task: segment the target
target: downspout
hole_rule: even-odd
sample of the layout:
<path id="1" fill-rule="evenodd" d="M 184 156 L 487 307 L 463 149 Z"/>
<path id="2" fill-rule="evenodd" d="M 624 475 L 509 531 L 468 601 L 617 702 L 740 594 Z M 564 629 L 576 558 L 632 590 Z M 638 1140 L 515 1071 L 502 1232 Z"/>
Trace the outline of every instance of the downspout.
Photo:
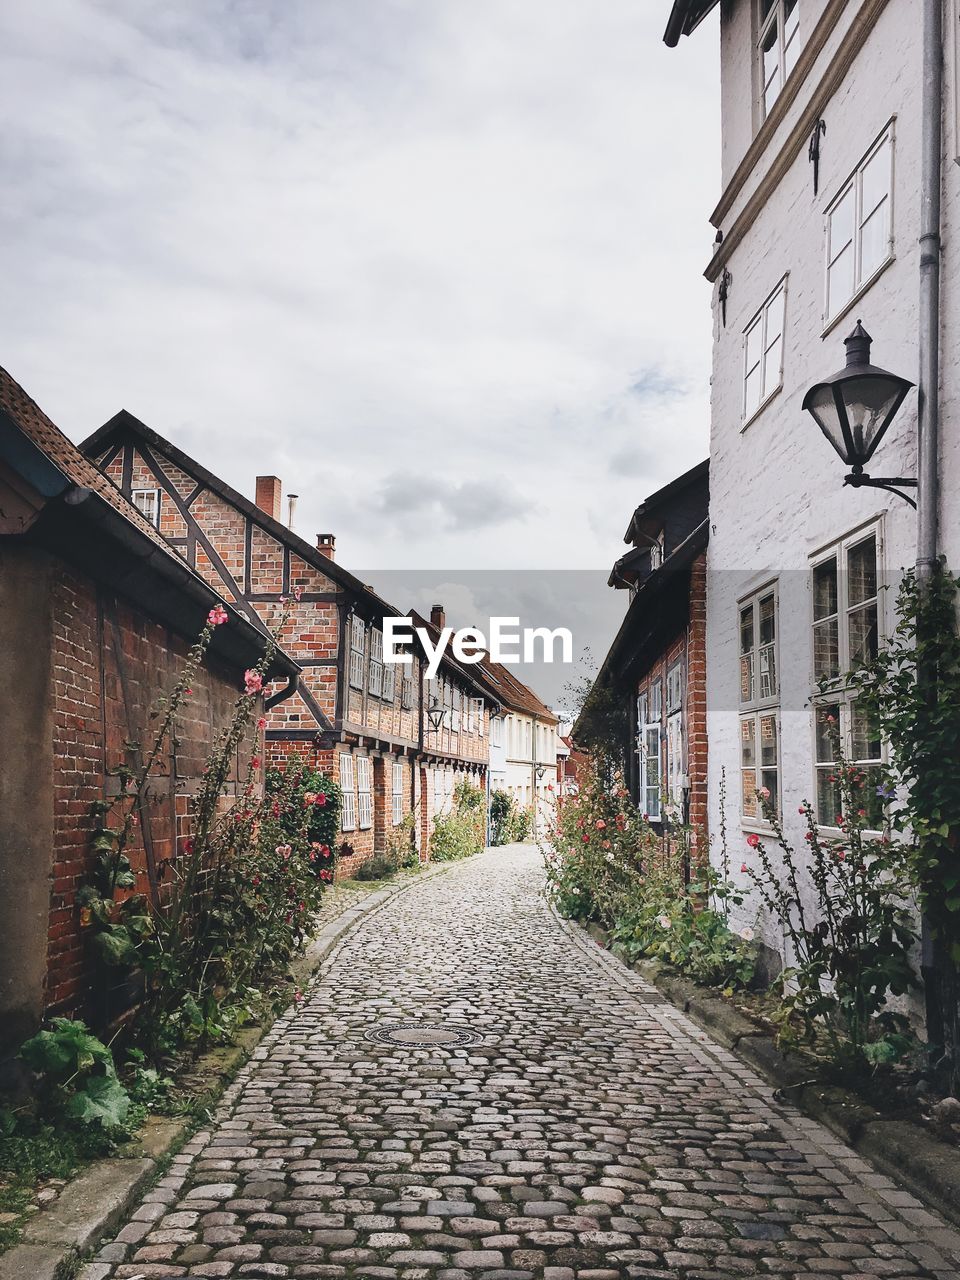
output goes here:
<path id="1" fill-rule="evenodd" d="M 934 573 L 938 562 L 938 525 L 939 475 L 938 470 L 941 204 L 943 56 L 942 35 L 942 0 L 923 0 L 921 183 L 920 214 L 919 374 L 918 381 L 918 495 L 916 576 L 921 589 Z M 928 1042 L 939 1047 L 945 1044 L 943 951 L 932 934 L 929 920 L 924 916 L 921 923 L 921 967 L 924 984 Z"/>

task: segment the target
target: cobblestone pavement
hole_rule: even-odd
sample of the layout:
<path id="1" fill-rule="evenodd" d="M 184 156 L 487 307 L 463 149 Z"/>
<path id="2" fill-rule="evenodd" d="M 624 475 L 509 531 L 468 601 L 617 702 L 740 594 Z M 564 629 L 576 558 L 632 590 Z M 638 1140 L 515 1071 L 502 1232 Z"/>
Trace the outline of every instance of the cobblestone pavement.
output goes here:
<path id="1" fill-rule="evenodd" d="M 401 893 L 369 916 L 332 954 L 300 1010 L 278 1022 L 229 1091 L 211 1128 L 194 1139 L 112 1242 L 84 1272 L 84 1280 L 186 1276 L 273 1277 L 381 1277 L 385 1280 L 615 1280 L 619 1277 L 707 1280 L 754 1276 L 833 1280 L 837 1277 L 957 1277 L 960 1235 L 813 1122 L 775 1101 L 770 1089 L 629 971 L 557 920 L 543 902 L 540 856 L 528 846 L 488 852 Z M 375 1042 L 367 1036 L 399 1023 L 418 1024 L 398 1038 L 426 1041 L 426 1025 L 478 1037 L 468 1046 Z"/>

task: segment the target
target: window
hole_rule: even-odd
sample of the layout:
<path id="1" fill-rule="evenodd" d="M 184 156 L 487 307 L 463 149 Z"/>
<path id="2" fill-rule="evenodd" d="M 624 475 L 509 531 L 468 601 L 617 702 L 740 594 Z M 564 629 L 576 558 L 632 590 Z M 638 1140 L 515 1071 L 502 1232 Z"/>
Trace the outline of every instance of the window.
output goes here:
<path id="1" fill-rule="evenodd" d="M 490 733 L 491 739 L 491 745 L 498 748 L 503 746 L 503 726 L 504 722 L 502 716 L 497 716 L 491 719 L 491 729 Z"/>
<path id="2" fill-rule="evenodd" d="M 760 0 L 759 71 L 760 69 L 762 116 L 766 117 L 780 93 L 787 78 L 796 63 L 800 48 L 798 0 Z"/>
<path id="3" fill-rule="evenodd" d="M 350 685 L 355 688 L 362 689 L 364 684 L 365 643 L 365 625 L 363 619 L 353 614 L 351 621 L 351 644 L 349 678 Z"/>
<path id="4" fill-rule="evenodd" d="M 893 153 L 893 132 L 891 124 L 868 153 L 827 211 L 827 287 L 826 310 L 827 319 L 834 318 L 893 255 L 892 199 Z"/>
<path id="5" fill-rule="evenodd" d="M 769 802 L 779 813 L 779 693 L 777 667 L 777 597 L 775 588 L 769 587 L 741 603 L 739 612 L 740 688 L 741 816 L 750 821 L 762 820 L 762 812 L 757 793 L 761 788 L 767 792 Z"/>
<path id="6" fill-rule="evenodd" d="M 883 750 L 878 727 L 843 687 L 845 675 L 877 655 L 880 631 L 878 584 L 878 532 L 874 529 L 845 539 L 820 557 L 812 567 L 814 677 L 816 684 L 814 716 L 817 821 L 824 826 L 834 826 L 840 809 L 840 792 L 834 777 L 835 748 L 838 737 L 849 763 L 858 765 L 867 777 L 862 797 L 871 828 L 880 829 L 883 824 L 883 804 L 877 794 Z"/>
<path id="7" fill-rule="evenodd" d="M 401 686 L 401 705 L 403 709 L 411 709 L 413 705 L 413 681 L 411 677 L 403 676 Z"/>
<path id="8" fill-rule="evenodd" d="M 667 687 L 667 714 L 681 710 L 682 702 L 682 665 L 678 662 L 668 670 L 666 683 Z"/>
<path id="9" fill-rule="evenodd" d="M 460 734 L 462 725 L 462 692 L 458 689 L 452 692 L 451 723 L 451 729 L 453 733 Z"/>
<path id="10" fill-rule="evenodd" d="M 485 731 L 484 728 L 484 702 L 482 698 L 475 699 L 476 711 L 476 730 L 479 736 L 483 736 Z"/>
<path id="11" fill-rule="evenodd" d="M 392 663 L 383 664 L 382 691 L 382 696 L 385 701 L 392 704 L 395 700 L 396 684 L 396 666 Z M 381 655 L 382 653 L 382 635 L 381 637 Z"/>
<path id="12" fill-rule="evenodd" d="M 683 765 L 683 737 L 681 712 L 677 711 L 666 719 L 666 791 L 669 803 L 673 806 L 682 807 L 683 799 L 682 779 L 684 774 Z"/>
<path id="13" fill-rule="evenodd" d="M 357 778 L 358 822 L 360 829 L 369 829 L 372 825 L 372 763 L 370 758 L 366 756 L 358 756 L 355 761 Z"/>
<path id="14" fill-rule="evenodd" d="M 783 385 L 783 336 L 785 320 L 786 278 L 783 279 L 751 321 L 744 332 L 744 373 L 743 416 L 745 420 L 750 419 L 772 394 Z"/>
<path id="15" fill-rule="evenodd" d="M 638 744 L 640 768 L 639 798 L 642 810 L 649 819 L 657 821 L 661 818 L 661 780 L 660 685 L 659 679 L 638 700 Z M 653 697 L 654 688 L 657 692 L 655 704 Z"/>
<path id="16" fill-rule="evenodd" d="M 383 680 L 384 674 L 382 640 L 382 631 L 371 627 L 370 638 L 369 689 L 371 695 L 379 697 L 383 694 Z"/>
<path id="17" fill-rule="evenodd" d="M 132 503 L 150 523 L 159 528 L 160 504 L 160 490 L 156 488 L 133 489 L 131 495 Z"/>
<path id="18" fill-rule="evenodd" d="M 664 534 L 662 530 L 653 544 L 650 547 L 650 568 L 652 572 L 657 569 L 663 564 L 664 558 Z"/>
<path id="19" fill-rule="evenodd" d="M 392 817 L 394 826 L 403 823 L 403 768 L 401 762 L 394 762 L 392 766 Z"/>
<path id="20" fill-rule="evenodd" d="M 356 826 L 356 802 L 354 768 L 354 761 L 352 755 L 345 753 L 341 753 L 339 758 L 340 772 L 340 782 L 342 793 L 341 816 L 341 828 L 345 831 L 353 831 Z"/>

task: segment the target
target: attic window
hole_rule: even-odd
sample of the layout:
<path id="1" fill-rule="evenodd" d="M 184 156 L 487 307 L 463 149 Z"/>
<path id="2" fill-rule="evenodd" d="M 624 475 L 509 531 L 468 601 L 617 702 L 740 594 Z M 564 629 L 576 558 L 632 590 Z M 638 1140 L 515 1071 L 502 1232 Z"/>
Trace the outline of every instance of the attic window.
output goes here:
<path id="1" fill-rule="evenodd" d="M 664 534 L 662 530 L 653 544 L 651 544 L 650 551 L 650 565 L 651 571 L 658 569 L 663 564 L 664 556 Z"/>
<path id="2" fill-rule="evenodd" d="M 150 523 L 159 528 L 160 502 L 160 490 L 156 488 L 144 488 L 142 489 L 133 489 L 131 495 L 132 503 Z"/>

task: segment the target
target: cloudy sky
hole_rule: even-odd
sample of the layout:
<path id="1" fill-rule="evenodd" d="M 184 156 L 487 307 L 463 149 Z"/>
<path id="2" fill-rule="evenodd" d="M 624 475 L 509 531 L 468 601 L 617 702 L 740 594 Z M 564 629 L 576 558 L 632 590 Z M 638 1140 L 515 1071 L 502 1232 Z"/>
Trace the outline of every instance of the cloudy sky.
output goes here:
<path id="1" fill-rule="evenodd" d="M 618 553 L 629 512 L 646 493 L 705 454 L 710 331 L 707 215 L 718 192 L 716 38 L 711 23 L 673 52 L 661 45 L 667 0 L 188 0 L 11 0 L 0 9 L 0 153 L 5 193 L 0 209 L 4 294 L 0 360 L 75 441 L 124 406 L 250 495 L 257 472 L 276 473 L 299 494 L 298 532 L 335 531 L 340 561 L 355 569 L 607 568 Z"/>

